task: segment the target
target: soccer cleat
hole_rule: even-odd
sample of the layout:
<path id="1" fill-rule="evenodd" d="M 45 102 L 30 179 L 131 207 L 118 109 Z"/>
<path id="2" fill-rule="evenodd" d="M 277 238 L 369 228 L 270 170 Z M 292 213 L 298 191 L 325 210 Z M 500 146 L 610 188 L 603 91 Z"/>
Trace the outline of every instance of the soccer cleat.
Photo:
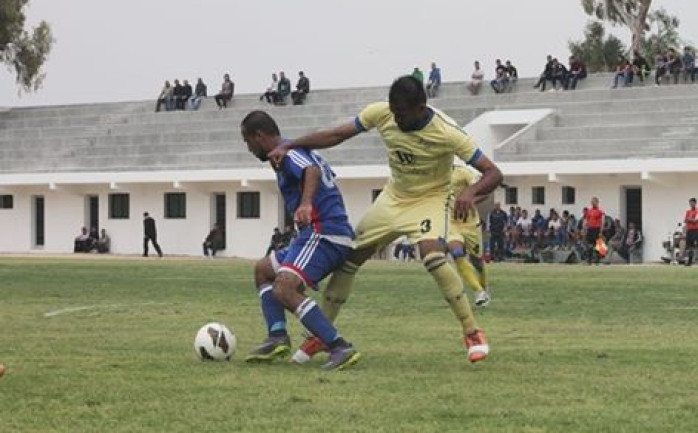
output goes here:
<path id="1" fill-rule="evenodd" d="M 477 330 L 468 335 L 464 338 L 466 349 L 467 347 L 468 360 L 472 363 L 484 360 L 488 356 L 489 350 L 489 346 L 484 331 L 480 330 Z"/>
<path id="2" fill-rule="evenodd" d="M 490 292 L 489 288 L 484 289 L 486 290 L 481 290 L 476 292 L 474 302 L 475 306 L 482 307 L 484 307 L 488 305 L 490 301 Z"/>
<path id="3" fill-rule="evenodd" d="M 258 347 L 249 354 L 245 359 L 246 362 L 270 362 L 277 358 L 285 357 L 290 351 L 291 348 L 289 335 L 282 335 L 284 336 L 269 337 Z"/>
<path id="4" fill-rule="evenodd" d="M 308 362 L 316 354 L 323 351 L 329 352 L 329 348 L 318 338 L 313 336 L 308 336 L 304 342 L 300 345 L 299 349 L 295 352 L 290 361 L 295 363 L 302 364 Z"/>
<path id="5" fill-rule="evenodd" d="M 325 370 L 342 370 L 355 364 L 361 359 L 361 354 L 351 344 L 347 343 L 348 344 L 336 347 L 330 351 L 329 361 L 321 366 Z"/>

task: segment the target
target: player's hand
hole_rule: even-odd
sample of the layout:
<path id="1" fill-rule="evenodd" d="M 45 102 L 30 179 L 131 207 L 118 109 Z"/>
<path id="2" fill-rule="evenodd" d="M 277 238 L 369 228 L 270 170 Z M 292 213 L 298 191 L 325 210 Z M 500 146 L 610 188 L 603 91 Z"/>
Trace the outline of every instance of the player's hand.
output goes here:
<path id="1" fill-rule="evenodd" d="M 284 159 L 289 149 L 284 146 L 278 146 L 266 155 L 268 159 L 274 169 L 278 170 L 282 167 L 283 163 L 283 159 Z"/>
<path id="2" fill-rule="evenodd" d="M 466 221 L 470 211 L 474 208 L 475 204 L 475 196 L 471 188 L 467 188 L 463 190 L 456 200 L 455 204 L 454 213 L 455 218 L 458 220 Z"/>
<path id="3" fill-rule="evenodd" d="M 308 225 L 312 222 L 312 213 L 313 211 L 312 204 L 305 204 L 301 203 L 297 209 L 294 215 L 294 219 L 297 224 L 302 227 Z"/>

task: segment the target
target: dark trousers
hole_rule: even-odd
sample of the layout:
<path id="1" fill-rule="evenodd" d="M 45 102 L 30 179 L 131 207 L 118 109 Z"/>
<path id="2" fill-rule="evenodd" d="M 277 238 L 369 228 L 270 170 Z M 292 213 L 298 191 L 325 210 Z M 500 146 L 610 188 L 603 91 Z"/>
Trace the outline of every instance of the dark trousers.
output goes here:
<path id="1" fill-rule="evenodd" d="M 203 245 L 203 250 L 204 256 L 215 256 L 216 252 L 216 250 L 211 242 L 204 242 Z"/>
<path id="2" fill-rule="evenodd" d="M 688 230 L 686 233 L 686 238 L 687 260 L 686 265 L 688 266 L 692 265 L 694 259 L 694 255 L 698 246 L 698 230 Z"/>
<path id="3" fill-rule="evenodd" d="M 596 242 L 599 236 L 600 232 L 600 228 L 587 228 L 586 236 L 587 250 L 587 261 L 590 265 L 593 259 L 597 265 L 600 260 L 600 256 L 595 248 Z"/>
<path id="4" fill-rule="evenodd" d="M 499 261 L 503 260 L 504 256 L 504 234 L 501 230 L 500 232 L 495 231 L 490 233 L 490 238 L 489 243 L 490 253 L 494 260 Z"/>
<path id="5" fill-rule="evenodd" d="M 147 258 L 149 251 L 149 242 L 152 242 L 153 246 L 160 257 L 164 256 L 159 245 L 157 242 L 156 236 L 147 236 L 147 234 L 144 238 L 143 249 L 143 256 Z"/>
<path id="6" fill-rule="evenodd" d="M 227 107 L 228 102 L 232 100 L 232 95 L 228 94 L 216 94 L 214 98 L 216 103 L 220 109 L 221 108 Z"/>
<path id="7" fill-rule="evenodd" d="M 304 103 L 306 96 L 306 92 L 295 91 L 290 95 L 292 95 L 293 105 L 301 105 Z"/>

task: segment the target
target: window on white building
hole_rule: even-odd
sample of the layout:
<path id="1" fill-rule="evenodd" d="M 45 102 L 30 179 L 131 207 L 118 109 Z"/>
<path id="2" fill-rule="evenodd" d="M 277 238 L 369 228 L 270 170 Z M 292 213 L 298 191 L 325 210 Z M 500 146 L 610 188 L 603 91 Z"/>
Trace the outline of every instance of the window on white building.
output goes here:
<path id="1" fill-rule="evenodd" d="M 11 195 L 0 195 L 0 209 L 13 209 L 13 196 Z"/>
<path id="2" fill-rule="evenodd" d="M 127 193 L 114 193 L 109 195 L 109 219 L 130 219 L 130 195 Z"/>
<path id="3" fill-rule="evenodd" d="M 574 205 L 575 203 L 576 195 L 576 191 L 574 187 L 567 186 L 563 186 L 562 189 L 562 204 L 570 205 Z"/>
<path id="4" fill-rule="evenodd" d="M 517 205 L 518 203 L 518 188 L 516 187 L 506 187 L 505 192 L 505 204 L 510 205 Z"/>
<path id="5" fill-rule="evenodd" d="M 537 205 L 544 205 L 545 203 L 545 187 L 539 186 L 535 186 L 537 187 L 532 187 L 532 204 Z"/>
<path id="6" fill-rule="evenodd" d="M 165 193 L 164 197 L 165 203 L 165 213 L 164 211 L 165 218 L 172 219 L 182 219 L 186 218 L 186 194 L 181 192 L 176 193 Z"/>
<path id="7" fill-rule="evenodd" d="M 260 218 L 260 192 L 237 192 L 237 218 Z"/>

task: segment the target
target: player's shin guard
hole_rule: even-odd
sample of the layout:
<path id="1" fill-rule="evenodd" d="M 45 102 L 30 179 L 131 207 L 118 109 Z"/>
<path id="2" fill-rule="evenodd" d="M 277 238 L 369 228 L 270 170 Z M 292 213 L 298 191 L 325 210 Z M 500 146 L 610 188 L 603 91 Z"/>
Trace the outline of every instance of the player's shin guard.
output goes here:
<path id="1" fill-rule="evenodd" d="M 286 335 L 285 309 L 282 303 L 273 296 L 273 286 L 270 284 L 264 284 L 259 287 L 259 293 L 262 312 L 267 324 L 268 332 L 270 336 L 277 335 Z"/>
<path id="2" fill-rule="evenodd" d="M 359 266 L 351 262 L 347 261 L 333 273 L 331 278 L 322 295 L 321 304 L 321 308 L 326 317 L 332 322 L 334 322 L 342 306 L 346 301 L 352 292 L 354 283 L 355 276 L 359 268 Z"/>
<path id="3" fill-rule="evenodd" d="M 425 256 L 423 260 L 426 268 L 435 280 L 438 286 L 457 318 L 461 323 L 465 336 L 476 330 L 475 322 L 469 302 L 465 293 L 461 282 L 457 274 L 452 267 L 448 265 L 444 252 L 431 252 Z"/>

